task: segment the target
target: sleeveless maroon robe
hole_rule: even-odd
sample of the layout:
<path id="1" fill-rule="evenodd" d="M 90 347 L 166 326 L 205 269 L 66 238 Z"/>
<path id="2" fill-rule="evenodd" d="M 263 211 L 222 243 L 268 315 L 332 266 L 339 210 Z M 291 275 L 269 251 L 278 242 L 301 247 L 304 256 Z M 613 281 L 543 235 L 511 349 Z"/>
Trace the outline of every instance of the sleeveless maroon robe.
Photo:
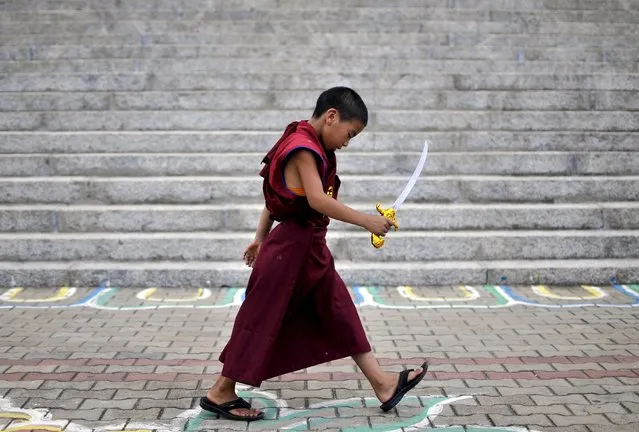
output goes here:
<path id="1" fill-rule="evenodd" d="M 284 165 L 292 153 L 302 148 L 311 151 L 315 156 L 325 192 L 336 199 L 340 184 L 336 171 L 335 154 L 324 149 L 313 127 L 307 121 L 291 123 L 283 135 L 262 161 L 266 164 L 259 175 L 264 176 L 263 189 L 266 205 L 273 219 L 281 222 L 269 234 L 262 245 L 249 280 L 245 300 L 238 312 L 230 339 L 220 356 L 220 361 L 224 363 L 222 375 L 239 382 L 258 387 L 263 380 L 330 361 L 371 350 L 358 314 L 347 288 L 335 269 L 333 259 L 325 240 L 329 218 L 317 212 L 310 207 L 306 198 L 297 196 L 287 189 L 284 180 Z"/>

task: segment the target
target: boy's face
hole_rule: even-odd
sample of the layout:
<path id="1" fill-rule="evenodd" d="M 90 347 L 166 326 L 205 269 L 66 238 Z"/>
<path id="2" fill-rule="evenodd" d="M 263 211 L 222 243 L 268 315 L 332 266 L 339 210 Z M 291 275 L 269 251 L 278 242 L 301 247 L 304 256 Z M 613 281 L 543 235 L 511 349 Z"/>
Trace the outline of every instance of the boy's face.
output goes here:
<path id="1" fill-rule="evenodd" d="M 322 132 L 322 140 L 324 145 L 327 150 L 334 151 L 348 146 L 350 140 L 362 131 L 364 127 L 360 121 L 355 119 L 347 121 L 341 121 L 339 114 L 336 109 L 329 109 L 326 113 L 325 123 Z"/>

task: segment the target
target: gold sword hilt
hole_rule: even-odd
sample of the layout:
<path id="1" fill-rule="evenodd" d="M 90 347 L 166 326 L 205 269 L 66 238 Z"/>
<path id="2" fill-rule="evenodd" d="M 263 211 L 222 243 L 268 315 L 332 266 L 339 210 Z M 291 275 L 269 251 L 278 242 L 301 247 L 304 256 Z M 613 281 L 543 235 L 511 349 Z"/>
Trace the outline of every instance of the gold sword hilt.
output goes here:
<path id="1" fill-rule="evenodd" d="M 376 208 L 380 215 L 392 221 L 392 223 L 396 232 L 398 229 L 398 224 L 396 218 L 396 211 L 394 208 L 382 209 L 380 203 L 376 203 Z M 371 234 L 371 244 L 377 249 L 381 248 L 384 244 L 384 238 L 380 236 L 374 235 L 376 234 Z"/>

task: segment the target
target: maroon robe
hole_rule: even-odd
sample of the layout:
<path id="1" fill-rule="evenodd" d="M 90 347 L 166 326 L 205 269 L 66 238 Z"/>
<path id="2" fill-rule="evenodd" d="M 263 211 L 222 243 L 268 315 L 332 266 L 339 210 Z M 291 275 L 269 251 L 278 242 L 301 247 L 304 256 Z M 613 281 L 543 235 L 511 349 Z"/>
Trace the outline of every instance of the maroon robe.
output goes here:
<path id="1" fill-rule="evenodd" d="M 329 218 L 312 209 L 305 197 L 297 196 L 287 189 L 284 180 L 284 165 L 293 152 L 302 148 L 311 151 L 315 156 L 325 192 L 336 200 L 340 184 L 336 171 L 335 154 L 324 149 L 313 127 L 306 121 L 289 124 L 284 134 L 264 158 L 265 165 L 260 174 L 264 177 L 263 188 L 266 206 L 273 219 L 281 222 L 269 234 L 262 245 L 249 280 L 245 300 L 237 314 L 230 340 L 220 355 L 220 360 L 224 363 L 222 375 L 236 381 L 258 387 L 263 380 L 308 367 L 371 350 L 358 314 L 347 288 L 335 269 L 333 257 L 327 247 L 325 239 Z"/>

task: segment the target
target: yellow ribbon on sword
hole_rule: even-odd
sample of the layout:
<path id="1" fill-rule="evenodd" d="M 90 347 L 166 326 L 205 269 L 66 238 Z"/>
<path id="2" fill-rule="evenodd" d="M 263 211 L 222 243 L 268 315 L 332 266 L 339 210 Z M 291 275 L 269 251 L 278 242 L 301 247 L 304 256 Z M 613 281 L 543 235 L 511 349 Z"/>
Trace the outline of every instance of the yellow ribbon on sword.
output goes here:
<path id="1" fill-rule="evenodd" d="M 428 143 L 426 140 L 418 163 L 408 182 L 401 193 L 396 200 L 392 207 L 387 209 L 383 209 L 380 203 L 377 203 L 376 208 L 381 215 L 392 221 L 396 231 L 398 230 L 397 215 L 398 210 L 404 202 L 417 181 L 425 165 L 428 153 Z M 383 237 L 371 234 L 371 244 L 378 249 L 382 247 L 385 242 Z"/>

